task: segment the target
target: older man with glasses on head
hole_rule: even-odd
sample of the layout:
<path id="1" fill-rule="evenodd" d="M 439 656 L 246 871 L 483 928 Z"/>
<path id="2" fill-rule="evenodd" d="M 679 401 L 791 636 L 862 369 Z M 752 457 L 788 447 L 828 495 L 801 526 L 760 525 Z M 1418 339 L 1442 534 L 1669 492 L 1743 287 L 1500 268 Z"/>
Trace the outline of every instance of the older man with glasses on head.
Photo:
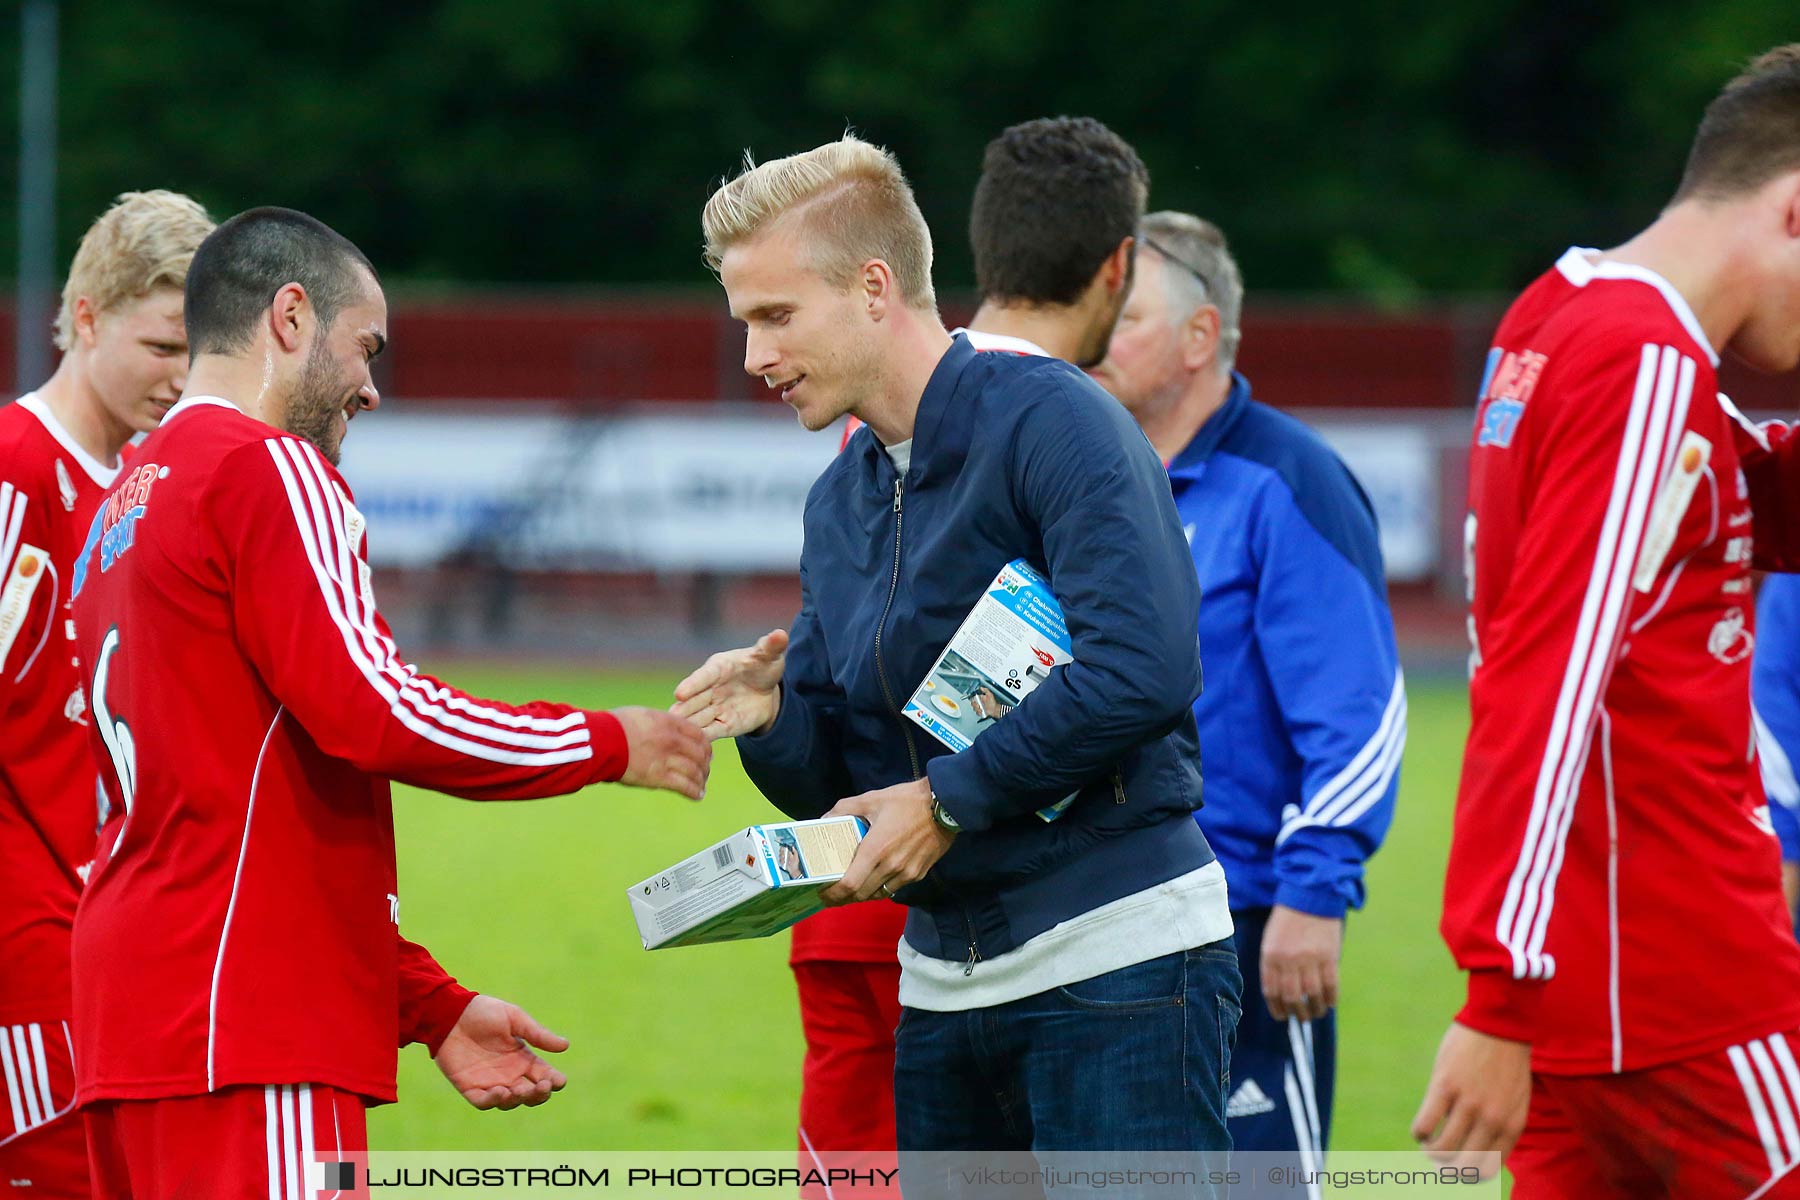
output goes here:
<path id="1" fill-rule="evenodd" d="M 1207 781 L 1205 806 L 1194 814 L 1226 870 L 1245 991 L 1227 1114 L 1235 1150 L 1296 1152 L 1307 1165 L 1321 1167 L 1331 1108 L 1339 957 L 1345 913 L 1363 902 L 1362 864 L 1379 846 L 1391 819 L 1405 732 L 1405 701 L 1372 506 L 1346 466 L 1311 429 L 1252 398 L 1249 381 L 1234 370 L 1244 287 L 1222 232 L 1188 213 L 1158 212 L 1142 221 L 1136 278 L 1105 358 L 1092 375 L 1130 410 L 1166 464 L 1203 593 L 1198 633 L 1209 684 L 1194 705 Z"/>

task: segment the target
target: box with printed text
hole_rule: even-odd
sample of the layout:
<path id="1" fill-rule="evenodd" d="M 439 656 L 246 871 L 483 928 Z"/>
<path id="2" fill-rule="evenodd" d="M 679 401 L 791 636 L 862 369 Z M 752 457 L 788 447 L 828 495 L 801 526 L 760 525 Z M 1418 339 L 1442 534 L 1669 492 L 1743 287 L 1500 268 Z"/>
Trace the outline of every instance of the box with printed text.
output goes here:
<path id="1" fill-rule="evenodd" d="M 819 890 L 842 877 L 868 827 L 857 817 L 828 817 L 814 820 L 753 825 L 633 886 L 627 892 L 645 949 L 764 937 L 783 930 L 822 908 Z"/>

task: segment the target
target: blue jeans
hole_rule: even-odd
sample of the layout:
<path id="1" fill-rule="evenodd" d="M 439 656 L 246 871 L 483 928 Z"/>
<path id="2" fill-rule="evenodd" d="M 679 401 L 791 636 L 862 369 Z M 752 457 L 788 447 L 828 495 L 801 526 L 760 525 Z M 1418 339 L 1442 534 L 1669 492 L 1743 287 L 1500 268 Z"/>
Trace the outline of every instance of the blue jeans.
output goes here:
<path id="1" fill-rule="evenodd" d="M 947 1013 L 904 1008 L 896 1037 L 895 1098 L 899 1149 L 906 1152 L 1193 1152 L 1230 1150 L 1225 1114 L 1232 1051 L 1240 1012 L 1241 977 L 1233 942 L 1226 939 L 993 1007 Z M 907 1195 L 950 1195 L 939 1178 L 910 1188 Z"/>

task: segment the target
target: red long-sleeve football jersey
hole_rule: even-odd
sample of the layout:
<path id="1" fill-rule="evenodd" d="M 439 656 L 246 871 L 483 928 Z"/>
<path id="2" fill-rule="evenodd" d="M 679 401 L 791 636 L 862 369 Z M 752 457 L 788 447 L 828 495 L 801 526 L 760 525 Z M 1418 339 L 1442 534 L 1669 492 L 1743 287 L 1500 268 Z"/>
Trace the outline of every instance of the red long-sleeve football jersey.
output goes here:
<path id="1" fill-rule="evenodd" d="M 402 662 L 372 596 L 363 521 L 342 478 L 311 445 L 252 419 L 222 399 L 189 397 L 169 412 L 97 514 L 75 573 L 75 614 L 104 786 L 124 818 L 103 833 L 100 860 L 78 912 L 74 935 L 74 992 L 80 1101 L 193 1094 L 239 1083 L 324 1083 L 377 1100 L 394 1099 L 397 1045 L 441 1036 L 468 998 L 421 949 L 400 939 L 389 778 L 479 800 L 561 795 L 623 774 L 628 752 L 616 717 L 543 702 L 516 707 L 466 696 Z"/>
<path id="2" fill-rule="evenodd" d="M 86 453 L 34 393 L 0 410 L 0 767 L 0 1028 L 30 1022 L 59 1022 L 71 1016 L 69 974 L 70 931 L 82 885 L 93 856 L 98 815 L 95 768 L 88 750 L 86 704 L 68 612 L 72 566 L 96 506 L 118 473 Z"/>
<path id="3" fill-rule="evenodd" d="M 1573 249 L 1518 299 L 1497 329 L 1474 428 L 1466 538 L 1472 618 L 1472 718 L 1456 813 L 1442 930 L 1470 985 L 1460 1022 L 1490 1034 L 1532 1042 L 1534 1070 L 1567 1074 L 1618 1072 L 1679 1060 L 1800 1023 L 1800 953 L 1783 911 L 1776 846 L 1753 754 L 1749 664 L 1754 638 L 1751 566 L 1792 570 L 1800 496 L 1789 428 L 1750 426 L 1716 390 L 1716 356 L 1681 295 L 1656 274 Z"/>

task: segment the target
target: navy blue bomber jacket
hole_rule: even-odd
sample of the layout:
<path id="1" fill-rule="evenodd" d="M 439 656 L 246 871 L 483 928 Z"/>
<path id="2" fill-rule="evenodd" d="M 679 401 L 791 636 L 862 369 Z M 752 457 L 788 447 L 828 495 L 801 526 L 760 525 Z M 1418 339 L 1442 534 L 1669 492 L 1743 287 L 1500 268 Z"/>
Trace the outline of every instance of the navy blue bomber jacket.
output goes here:
<path id="1" fill-rule="evenodd" d="M 779 715 L 768 733 L 737 739 L 743 764 L 765 797 L 797 820 L 818 816 L 845 797 L 927 776 L 938 799 L 964 830 L 926 877 L 897 894 L 911 908 L 904 936 L 915 951 L 943 959 L 990 959 L 1081 913 L 1200 868 L 1214 859 L 1191 814 L 1201 801 L 1198 741 L 1191 706 L 1202 686 L 1197 641 L 1198 585 L 1162 463 L 1124 409 L 1076 368 L 1053 358 L 978 353 L 958 336 L 931 375 L 917 412 L 909 471 L 902 477 L 865 427 L 814 483 L 806 503 L 801 609 L 792 629 Z M 1046 574 L 1067 618 L 1074 656 L 961 754 L 952 754 L 899 712 L 1001 566 L 1021 557 Z M 1079 796 L 1057 821 L 1046 823 L 1034 811 L 1075 792 Z"/>

